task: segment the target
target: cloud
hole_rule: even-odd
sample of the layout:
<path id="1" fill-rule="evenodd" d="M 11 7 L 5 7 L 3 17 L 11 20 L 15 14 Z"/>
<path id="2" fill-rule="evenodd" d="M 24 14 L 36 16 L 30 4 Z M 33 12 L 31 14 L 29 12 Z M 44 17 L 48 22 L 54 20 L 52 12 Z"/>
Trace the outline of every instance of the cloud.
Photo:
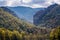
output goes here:
<path id="1" fill-rule="evenodd" d="M 22 0 L 23 3 L 29 3 L 33 0 Z"/>
<path id="2" fill-rule="evenodd" d="M 4 1 L 6 2 L 6 6 L 19 6 L 21 4 L 21 0 L 16 1 L 18 0 L 11 0 L 9 1 Z"/>
<path id="3" fill-rule="evenodd" d="M 60 0 L 56 0 L 53 2 L 60 4 Z"/>
<path id="4" fill-rule="evenodd" d="M 43 6 L 38 4 L 34 4 L 30 7 L 34 8 L 45 7 Z"/>
<path id="5" fill-rule="evenodd" d="M 43 7 L 47 7 L 52 4 L 55 3 L 56 3 L 60 4 L 60 0 L 0 0 L 0 6 L 25 6 L 34 8 Z"/>

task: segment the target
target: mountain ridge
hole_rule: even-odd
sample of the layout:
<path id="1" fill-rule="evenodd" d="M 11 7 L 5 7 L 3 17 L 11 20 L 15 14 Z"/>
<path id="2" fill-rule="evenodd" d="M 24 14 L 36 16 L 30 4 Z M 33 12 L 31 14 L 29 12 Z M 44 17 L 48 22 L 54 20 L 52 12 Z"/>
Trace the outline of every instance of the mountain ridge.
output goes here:
<path id="1" fill-rule="evenodd" d="M 38 15 L 35 16 L 34 20 L 36 20 L 36 21 L 39 22 L 37 25 L 43 26 L 42 27 L 49 27 L 50 28 L 51 27 L 51 28 L 54 28 L 60 25 L 60 21 L 59 20 L 60 20 L 60 16 L 59 15 L 60 15 L 60 12 L 59 12 L 60 10 L 59 9 L 60 9 L 60 5 L 57 4 L 54 4 L 48 7 L 48 8 L 46 9 L 46 11 L 43 12 L 43 14 L 44 16 L 40 18 L 40 15 L 38 19 L 35 19 L 35 18 L 37 18 Z M 58 16 L 59 16 L 59 17 Z M 38 21 L 37 21 L 38 20 Z M 36 22 L 35 23 L 36 23 Z M 36 25 L 36 24 L 35 24 Z"/>
<path id="2" fill-rule="evenodd" d="M 6 7 L 0 7 L 1 8 L 5 11 L 7 12 L 7 11 L 14 16 L 18 18 L 18 17 L 15 13 L 15 12 Z"/>

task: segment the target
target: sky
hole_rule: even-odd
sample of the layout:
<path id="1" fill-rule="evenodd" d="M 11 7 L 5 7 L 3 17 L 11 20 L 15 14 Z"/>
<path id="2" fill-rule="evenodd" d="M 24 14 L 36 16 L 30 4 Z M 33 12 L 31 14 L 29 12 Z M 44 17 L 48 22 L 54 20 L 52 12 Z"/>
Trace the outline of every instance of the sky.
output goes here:
<path id="1" fill-rule="evenodd" d="M 0 0 L 0 6 L 12 6 L 10 7 L 19 6 L 24 6 L 34 8 L 47 7 L 52 4 L 55 3 L 56 3 L 60 4 L 60 0 Z"/>

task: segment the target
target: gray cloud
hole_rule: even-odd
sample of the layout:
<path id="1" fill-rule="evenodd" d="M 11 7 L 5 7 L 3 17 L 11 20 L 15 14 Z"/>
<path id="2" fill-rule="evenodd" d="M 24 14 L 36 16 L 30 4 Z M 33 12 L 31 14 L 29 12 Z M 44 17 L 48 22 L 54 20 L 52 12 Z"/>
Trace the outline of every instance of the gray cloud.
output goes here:
<path id="1" fill-rule="evenodd" d="M 0 6 L 25 6 L 34 8 L 41 7 L 46 7 L 54 3 L 56 3 L 60 4 L 60 0 L 32 0 L 29 2 L 28 0 L 22 1 L 24 0 L 0 0 Z"/>

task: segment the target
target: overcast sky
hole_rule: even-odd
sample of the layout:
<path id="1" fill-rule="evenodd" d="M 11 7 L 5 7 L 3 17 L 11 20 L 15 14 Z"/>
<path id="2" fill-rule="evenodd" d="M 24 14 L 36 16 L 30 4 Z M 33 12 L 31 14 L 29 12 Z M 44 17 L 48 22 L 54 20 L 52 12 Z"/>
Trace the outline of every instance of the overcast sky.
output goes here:
<path id="1" fill-rule="evenodd" d="M 60 0 L 0 0 L 0 6 L 25 6 L 35 8 L 42 7 L 46 7 L 54 3 L 56 3 L 60 4 Z"/>

